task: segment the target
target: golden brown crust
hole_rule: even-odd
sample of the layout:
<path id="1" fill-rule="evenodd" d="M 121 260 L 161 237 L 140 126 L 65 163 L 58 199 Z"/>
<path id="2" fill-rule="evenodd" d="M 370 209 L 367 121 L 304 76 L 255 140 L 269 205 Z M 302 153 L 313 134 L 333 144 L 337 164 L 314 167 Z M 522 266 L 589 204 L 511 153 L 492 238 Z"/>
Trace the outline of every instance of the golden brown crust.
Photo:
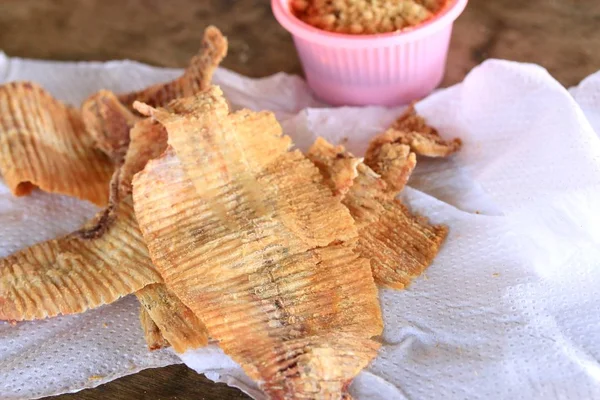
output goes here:
<path id="1" fill-rule="evenodd" d="M 171 101 L 178 98 L 192 95 L 210 88 L 213 73 L 227 53 L 228 43 L 226 37 L 223 36 L 219 29 L 213 26 L 209 26 L 205 31 L 201 47 L 198 54 L 192 58 L 187 68 L 182 76 L 171 82 L 153 85 L 143 90 L 119 95 L 118 99 L 133 111 L 133 101 L 139 101 L 154 107 L 165 106 Z"/>
<path id="2" fill-rule="evenodd" d="M 0 260 L 0 320 L 29 320 L 46 318 L 62 314 L 75 314 L 113 302 L 119 298 L 134 292 L 151 283 L 162 282 L 161 277 L 152 265 L 145 245 L 136 222 L 130 197 L 118 202 L 115 221 L 107 227 L 102 234 L 92 239 L 84 239 L 77 233 L 61 238 L 37 244 Z"/>
<path id="3" fill-rule="evenodd" d="M 189 349 L 206 346 L 208 335 L 204 326 L 192 312 L 162 284 L 151 284 L 135 293 L 142 306 L 142 316 L 146 319 L 141 319 L 147 342 L 150 350 L 172 345 L 176 352 L 182 353 Z M 117 186 L 118 195 L 124 197 L 131 194 L 131 183 L 134 175 L 142 169 L 150 159 L 159 157 L 167 147 L 167 135 L 163 125 L 146 118 L 137 122 L 130 132 L 131 138 L 123 164 L 117 174 Z"/>
<path id="4" fill-rule="evenodd" d="M 94 140 L 85 130 L 79 111 L 61 103 L 38 85 L 28 82 L 13 82 L 0 86 L 0 171 L 6 183 L 15 196 L 28 195 L 36 186 L 47 192 L 65 194 L 89 201 L 100 206 L 106 206 L 108 199 L 108 186 L 113 170 L 113 165 L 106 155 L 94 148 Z"/>
<path id="5" fill-rule="evenodd" d="M 361 161 L 351 154 L 346 152 L 343 146 L 334 147 L 319 137 L 308 151 L 307 156 L 319 169 L 327 185 L 332 188 L 334 195 L 343 197 L 352 185 L 354 180 L 358 176 L 357 166 Z"/>
<path id="6" fill-rule="evenodd" d="M 208 334 L 204 325 L 196 315 L 187 307 L 163 284 L 151 284 L 136 292 L 136 296 L 152 320 L 153 320 L 158 332 L 153 334 L 151 341 L 155 341 L 159 334 L 163 336 L 165 341 L 170 344 L 177 353 L 182 353 L 188 350 L 199 348 L 207 345 L 208 341 Z"/>
<path id="7" fill-rule="evenodd" d="M 388 144 L 405 145 L 410 147 L 410 150 L 419 155 L 431 157 L 446 157 L 458 151 L 461 147 L 462 143 L 460 139 L 456 138 L 451 141 L 446 141 L 441 138 L 437 130 L 427 124 L 423 117 L 418 115 L 412 104 L 394 123 L 387 131 L 382 134 L 375 137 L 371 142 L 365 156 L 365 163 L 375 170 L 374 166 L 372 162 L 375 153 Z"/>
<path id="8" fill-rule="evenodd" d="M 118 99 L 133 111 L 132 104 L 137 100 L 155 106 L 164 106 L 174 99 L 209 89 L 214 72 L 227 53 L 227 40 L 217 28 L 210 26 L 205 31 L 201 48 L 198 54 L 192 58 L 183 76 L 172 82 L 154 85 L 141 91 L 120 95 Z M 189 348 L 195 348 L 206 344 L 207 333 L 195 315 L 179 302 L 177 298 L 166 292 L 162 285 L 154 285 L 136 294 L 145 307 L 152 303 L 153 310 L 149 314 L 155 321 L 160 330 L 171 343 L 176 351 L 182 352 Z M 134 175 L 143 168 L 150 159 L 157 158 L 167 147 L 167 136 L 163 126 L 146 118 L 138 123 L 130 130 L 131 142 L 127 151 L 124 164 L 120 171 L 120 192 L 124 194 L 131 193 L 131 183 Z"/>
<path id="9" fill-rule="evenodd" d="M 121 103 L 113 92 L 105 90 L 101 90 L 88 98 L 82 105 L 82 115 L 86 128 L 90 135 L 94 138 L 96 147 L 101 150 L 110 157 L 116 165 L 120 165 L 124 157 L 128 147 L 130 139 L 130 130 L 139 118 L 136 116 Z"/>
<path id="10" fill-rule="evenodd" d="M 145 308 L 141 306 L 140 311 L 140 323 L 143 330 L 148 349 L 152 351 L 168 347 L 170 346 L 169 342 L 162 336 L 161 332 L 158 327 Z"/>
<path id="11" fill-rule="evenodd" d="M 380 176 L 362 162 L 357 165 L 357 175 L 347 194 L 343 197 L 342 202 L 348 208 L 356 223 L 359 237 L 357 249 L 360 255 L 370 260 L 375 281 L 381 285 L 396 288 L 404 288 L 414 278 L 418 276 L 431 264 L 447 234 L 447 227 L 443 226 L 430 225 L 425 218 L 413 215 L 395 197 L 404 186 L 409 172 L 394 173 L 394 168 L 398 171 L 406 171 L 407 162 L 411 158 L 406 156 L 407 152 L 389 152 L 381 151 L 373 154 L 373 159 L 377 159 L 377 165 L 386 175 Z M 353 156 L 345 151 L 342 146 L 335 147 L 320 137 L 309 151 L 308 157 L 314 160 L 314 154 L 327 154 L 333 159 L 338 159 L 337 154 L 344 154 L 344 159 Z M 333 165 L 325 160 L 321 160 L 322 165 Z M 414 166 L 414 162 L 408 164 L 410 172 Z"/>
<path id="12" fill-rule="evenodd" d="M 416 165 L 416 155 L 410 151 L 410 146 L 398 143 L 383 143 L 379 146 L 372 142 L 369 151 L 363 162 L 376 172 L 388 185 L 389 190 L 397 194 L 405 187 L 412 172 Z"/>
<path id="13" fill-rule="evenodd" d="M 166 150 L 167 144 L 167 133 L 162 125 L 148 118 L 144 118 L 136 123 L 130 131 L 130 143 L 127 150 L 123 164 L 119 172 L 119 190 L 122 196 L 131 194 L 131 185 L 135 174 L 143 169 L 148 161 L 152 159 L 157 158 Z"/>
<path id="14" fill-rule="evenodd" d="M 449 231 L 446 226 L 429 224 L 426 218 L 414 215 L 398 200 L 389 195 L 385 182 L 375 176 L 368 166 L 361 164 L 359 168 L 359 178 L 343 201 L 350 211 L 356 222 L 359 232 L 359 243 L 357 248 L 361 256 L 370 259 L 374 278 L 379 285 L 400 289 L 406 287 L 414 278 L 419 276 L 433 261 Z"/>
<path id="15" fill-rule="evenodd" d="M 221 348 L 242 366 L 248 375 L 262 384 L 263 389 L 274 398 L 341 398 L 352 378 L 375 356 L 377 345 L 369 339 L 381 332 L 382 324 L 376 290 L 368 263 L 354 252 L 356 230 L 348 212 L 323 184 L 317 169 L 297 151 L 289 152 L 290 139 L 281 135 L 281 130 L 271 114 L 245 111 L 230 114 L 218 88 L 195 97 L 176 101 L 167 111 L 140 107 L 166 126 L 171 146 L 159 159 L 151 160 L 144 170 L 135 176 L 133 188 L 136 212 L 151 254 L 169 289 L 203 320 L 211 337 L 218 341 Z"/>

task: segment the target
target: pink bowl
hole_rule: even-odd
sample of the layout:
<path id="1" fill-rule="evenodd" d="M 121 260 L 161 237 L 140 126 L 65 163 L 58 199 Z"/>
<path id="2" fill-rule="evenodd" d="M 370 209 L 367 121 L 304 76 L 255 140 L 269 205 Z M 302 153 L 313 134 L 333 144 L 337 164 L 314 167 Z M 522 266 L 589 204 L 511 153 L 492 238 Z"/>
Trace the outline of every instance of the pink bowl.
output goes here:
<path id="1" fill-rule="evenodd" d="M 370 35 L 351 35 L 328 32 L 314 27 L 305 23 L 292 14 L 290 7 L 290 0 L 272 0 L 271 5 L 276 18 L 282 26 L 292 34 L 309 86 L 319 98 L 333 105 L 400 105 L 424 97 L 440 84 L 444 74 L 448 49 L 454 20 L 463 12 L 468 0 L 449 0 L 445 8 L 432 19 L 416 27 L 398 32 Z"/>

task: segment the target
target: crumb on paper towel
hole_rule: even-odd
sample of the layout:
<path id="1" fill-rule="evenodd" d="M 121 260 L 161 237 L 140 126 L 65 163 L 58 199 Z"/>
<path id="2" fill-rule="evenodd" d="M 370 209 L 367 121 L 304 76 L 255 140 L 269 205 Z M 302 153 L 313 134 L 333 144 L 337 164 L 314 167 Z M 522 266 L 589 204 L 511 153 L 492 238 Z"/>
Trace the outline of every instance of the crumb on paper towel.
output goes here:
<path id="1" fill-rule="evenodd" d="M 500 273 L 496 272 L 491 275 L 495 278 L 500 276 Z"/>
<path id="2" fill-rule="evenodd" d="M 107 376 L 99 375 L 93 375 L 89 377 L 88 380 L 92 381 L 101 380 L 105 378 Z"/>

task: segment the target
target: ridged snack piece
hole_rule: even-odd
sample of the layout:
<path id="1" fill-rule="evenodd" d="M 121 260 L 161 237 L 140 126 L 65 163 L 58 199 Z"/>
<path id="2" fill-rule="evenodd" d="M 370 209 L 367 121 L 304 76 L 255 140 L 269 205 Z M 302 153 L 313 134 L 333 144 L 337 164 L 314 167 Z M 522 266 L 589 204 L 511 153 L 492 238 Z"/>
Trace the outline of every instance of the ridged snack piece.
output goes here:
<path id="1" fill-rule="evenodd" d="M 121 164 L 127 150 L 130 139 L 130 130 L 139 119 L 139 117 L 135 115 L 119 101 L 116 95 L 110 91 L 106 90 L 101 90 L 85 100 L 82 106 L 82 117 L 87 130 L 93 138 L 95 142 L 95 146 L 109 156 L 117 166 Z"/>
<path id="2" fill-rule="evenodd" d="M 105 218 L 106 212 L 99 213 L 97 218 L 81 230 L 65 237 L 37 244 L 0 260 L 0 320 L 12 320 L 16 321 L 40 319 L 54 316 L 78 313 L 113 302 L 150 284 L 163 281 L 153 266 L 136 222 L 130 197 L 117 202 L 113 220 L 109 221 Z M 105 223 L 108 227 L 98 227 Z"/>
<path id="3" fill-rule="evenodd" d="M 209 88 L 211 83 L 212 77 L 214 72 L 227 53 L 228 45 L 227 38 L 223 36 L 219 29 L 213 26 L 209 26 L 205 30 L 201 47 L 197 55 L 192 58 L 183 75 L 176 80 L 166 83 L 154 85 L 142 90 L 130 93 L 122 94 L 118 96 L 119 100 L 127 107 L 133 110 L 132 106 L 134 101 L 139 101 L 152 106 L 165 106 L 171 101 L 175 99 L 196 94 Z"/>
<path id="4" fill-rule="evenodd" d="M 158 338 L 159 334 L 163 337 L 166 342 L 171 345 L 177 353 L 182 353 L 187 350 L 202 347 L 208 345 L 208 334 L 205 327 L 199 318 L 172 293 L 170 292 L 164 284 L 151 284 L 136 292 L 136 296 L 144 308 L 142 308 L 154 322 L 159 332 L 146 332 L 146 339 L 148 343 L 162 343 Z M 160 347 L 166 347 L 164 344 Z"/>
<path id="5" fill-rule="evenodd" d="M 386 189 L 394 195 L 398 194 L 406 185 L 412 172 L 416 166 L 416 156 L 408 145 L 393 142 L 389 143 L 381 141 L 378 145 L 372 142 L 369 151 L 363 162 L 376 172 L 388 184 Z"/>
<path id="6" fill-rule="evenodd" d="M 132 119 L 121 117 L 125 114 L 115 101 L 121 102 L 133 112 L 132 103 L 137 100 L 156 106 L 162 106 L 174 99 L 207 90 L 210 86 L 214 72 L 226 54 L 228 46 L 227 40 L 217 28 L 210 26 L 205 30 L 202 45 L 198 54 L 191 59 L 188 67 L 181 77 L 171 82 L 153 85 L 145 89 L 115 97 L 101 91 L 89 99 L 84 106 L 84 110 L 88 109 L 91 123 L 86 125 L 96 126 L 94 131 L 102 133 L 102 127 L 109 126 L 111 135 L 96 134 L 98 144 L 105 151 L 113 149 L 125 149 L 127 156 L 120 171 L 119 183 L 121 192 L 130 194 L 133 175 L 143 168 L 148 160 L 159 156 L 166 146 L 166 133 L 162 125 L 148 120 L 144 120 L 135 125 L 127 136 L 121 135 L 122 129 L 117 129 Z M 189 348 L 196 348 L 204 341 L 207 335 L 205 329 L 189 309 L 182 307 L 170 307 L 180 301 L 171 293 L 157 284 L 157 290 L 150 288 L 144 291 L 145 305 L 152 303 L 154 312 L 150 314 L 162 319 L 168 312 L 177 314 L 172 316 L 174 321 L 185 321 L 182 325 L 174 324 L 166 334 L 176 351 L 183 352 Z M 146 338 L 149 343 L 155 343 L 159 332 L 144 329 L 150 336 Z M 165 331 L 165 324 L 161 320 L 155 321 L 161 331 Z M 110 153 L 113 159 L 118 159 L 122 152 Z M 133 143 L 128 147 L 119 147 L 121 143 L 129 143 L 129 138 Z M 102 104 L 107 111 L 102 112 Z M 102 142 L 102 137 L 109 139 Z"/>
<path id="7" fill-rule="evenodd" d="M 344 397 L 351 379 L 374 358 L 379 345 L 370 338 L 382 332 L 382 321 L 377 295 L 368 260 L 359 257 L 353 250 L 356 244 L 356 229 L 348 211 L 323 183 L 317 168 L 298 151 L 288 151 L 291 143 L 270 113 L 256 113 L 245 110 L 230 114 L 219 89 L 214 88 L 195 97 L 174 101 L 167 111 L 137 104 L 139 111 L 153 116 L 167 128 L 171 148 L 158 159 L 152 160 L 134 179 L 133 189 L 136 214 L 153 260 L 169 289 L 203 321 L 210 336 L 274 399 L 331 399 Z"/>
<path id="8" fill-rule="evenodd" d="M 337 146 L 333 146 L 326 142 L 324 138 L 318 137 L 315 143 L 311 148 L 310 157 L 311 161 L 318 167 L 323 177 L 325 182 L 332 190 L 335 196 L 344 197 L 353 184 L 354 180 L 358 175 L 357 167 L 361 161 L 357 158 L 346 152 L 342 145 Z"/>
<path id="9" fill-rule="evenodd" d="M 140 319 L 146 340 L 150 349 L 153 350 L 171 345 L 177 353 L 182 353 L 189 349 L 205 346 L 208 340 L 206 329 L 199 319 L 173 294 L 162 284 L 157 283 L 148 286 L 135 293 L 142 306 Z M 131 184 L 134 174 L 142 170 L 148 161 L 161 155 L 167 147 L 167 133 L 162 125 L 148 118 L 146 118 L 137 122 L 130 131 L 130 141 L 122 167 L 118 170 L 118 188 L 121 197 L 125 197 L 131 194 Z"/>
<path id="10" fill-rule="evenodd" d="M 148 349 L 152 351 L 168 347 L 170 346 L 169 342 L 164 338 L 158 326 L 151 317 L 146 308 L 142 307 L 140 309 L 140 324 L 143 330 Z"/>
<path id="11" fill-rule="evenodd" d="M 342 202 L 349 210 L 356 223 L 359 238 L 357 250 L 361 256 L 369 259 L 375 280 L 379 285 L 400 289 L 405 287 L 429 266 L 437 254 L 447 234 L 447 227 L 429 224 L 426 218 L 414 215 L 395 197 L 404 186 L 407 179 L 403 174 L 389 174 L 387 179 L 398 179 L 387 181 L 362 162 L 357 167 L 357 175 Z M 319 165 L 322 173 L 329 174 L 324 166 L 332 164 L 323 158 L 328 157 L 332 160 L 355 158 L 341 146 L 333 146 L 320 137 L 309 150 L 307 156 Z M 411 171 L 414 166 L 410 159 L 399 153 L 397 159 L 377 149 L 373 154 L 380 154 L 381 158 L 372 159 L 386 172 L 394 169 L 403 170 L 402 164 L 407 164 Z"/>
<path id="12" fill-rule="evenodd" d="M 108 184 L 114 169 L 110 158 L 94 147 L 94 140 L 86 131 L 79 111 L 60 102 L 39 86 L 30 82 L 13 82 L 0 86 L 0 171 L 7 185 L 15 196 L 28 195 L 36 186 L 47 192 L 69 195 L 88 201 L 100 206 L 106 206 L 108 199 Z"/>
<path id="13" fill-rule="evenodd" d="M 122 196 L 130 195 L 132 191 L 131 185 L 134 175 L 143 169 L 148 161 L 154 158 L 158 158 L 167 148 L 167 135 L 166 131 L 162 125 L 148 118 L 144 118 L 135 123 L 129 133 L 130 139 L 123 163 L 119 171 L 118 181 L 119 183 L 119 190 Z"/>
<path id="14" fill-rule="evenodd" d="M 372 154 L 376 149 L 380 148 L 385 144 L 400 144 L 409 146 L 411 151 L 419 155 L 431 157 L 446 157 L 456 152 L 461 148 L 462 144 L 461 140 L 457 138 L 450 141 L 446 141 L 441 137 L 436 129 L 427 124 L 424 118 L 417 114 L 413 104 L 392 124 L 392 125 L 387 131 L 375 137 L 371 142 L 365 156 L 365 163 L 373 168 L 371 164 Z"/>

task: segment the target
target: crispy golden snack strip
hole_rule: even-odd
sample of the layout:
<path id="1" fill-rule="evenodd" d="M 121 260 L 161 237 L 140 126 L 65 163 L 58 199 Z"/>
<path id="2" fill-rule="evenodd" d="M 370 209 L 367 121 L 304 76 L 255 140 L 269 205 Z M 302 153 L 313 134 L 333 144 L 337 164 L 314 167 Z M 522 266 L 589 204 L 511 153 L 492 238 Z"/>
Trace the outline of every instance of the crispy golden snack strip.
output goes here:
<path id="1" fill-rule="evenodd" d="M 325 182 L 333 191 L 334 195 L 343 197 L 348 191 L 353 184 L 354 179 L 358 176 L 357 167 L 361 161 L 345 151 L 342 145 L 336 146 L 332 146 L 327 143 L 321 143 L 321 141 L 326 142 L 323 138 L 319 137 L 311 148 L 310 159 L 319 169 L 323 177 Z"/>
<path id="2" fill-rule="evenodd" d="M 123 164 L 118 173 L 119 190 L 124 197 L 131 192 L 131 182 L 134 174 L 143 168 L 149 159 L 158 157 L 166 147 L 166 133 L 162 125 L 146 119 L 136 123 L 139 118 L 130 111 L 132 102 L 138 99 L 153 105 L 165 105 L 170 101 L 178 97 L 209 89 L 213 73 L 227 53 L 227 40 L 216 27 L 210 27 L 205 30 L 203 42 L 199 54 L 192 58 L 189 66 L 182 77 L 170 83 L 154 85 L 144 90 L 118 96 L 108 91 L 100 91 L 89 98 L 82 107 L 85 124 L 95 139 L 97 147 L 104 151 L 118 165 Z M 153 312 L 145 315 L 144 318 L 161 318 L 152 327 L 157 329 L 146 329 L 151 325 L 148 320 L 144 320 L 148 326 L 143 325 L 149 347 L 169 345 L 166 340 L 159 340 L 160 331 L 165 332 L 176 351 L 182 352 L 189 348 L 195 348 L 206 343 L 206 330 L 193 314 L 173 295 L 160 285 L 156 285 L 143 291 L 144 306 L 152 304 Z M 183 323 L 171 326 L 165 331 L 167 325 L 175 320 Z M 170 320 L 164 318 L 168 312 L 176 313 Z M 135 293 L 141 301 L 141 294 Z"/>
<path id="3" fill-rule="evenodd" d="M 132 104 L 136 100 L 152 106 L 165 106 L 171 101 L 178 98 L 192 95 L 207 89 L 210 87 L 213 73 L 227 53 L 228 45 L 227 39 L 222 34 L 219 29 L 213 26 L 209 26 L 205 30 L 201 47 L 198 54 L 192 58 L 187 68 L 182 76 L 175 80 L 167 83 L 154 85 L 140 91 L 119 95 L 118 97 L 121 102 L 133 110 Z"/>
<path id="4" fill-rule="evenodd" d="M 88 98 L 82 105 L 82 117 L 89 134 L 94 138 L 96 147 L 101 150 L 106 154 L 118 165 L 120 165 L 124 157 L 128 147 L 130 139 L 130 130 L 139 118 L 135 115 L 120 102 L 114 93 L 107 90 L 101 90 Z"/>
<path id="5" fill-rule="evenodd" d="M 145 336 L 150 349 L 152 350 L 172 345 L 176 352 L 182 353 L 189 349 L 201 347 L 207 344 L 208 335 L 204 326 L 196 316 L 174 295 L 162 283 L 149 285 L 135 293 L 142 306 L 141 315 L 141 321 Z M 167 146 L 167 133 L 162 125 L 147 118 L 137 122 L 130 132 L 131 138 L 123 165 L 119 170 L 119 176 L 118 181 L 120 194 L 124 197 L 131 194 L 131 184 L 134 174 L 142 170 L 149 160 L 160 156 L 165 150 Z"/>
<path id="6" fill-rule="evenodd" d="M 370 259 L 374 278 L 377 283 L 381 285 L 400 289 L 409 284 L 412 279 L 418 276 L 431 264 L 447 234 L 447 227 L 429 224 L 426 218 L 414 215 L 395 197 L 408 179 L 402 174 L 387 175 L 399 181 L 386 181 L 363 163 L 357 165 L 357 176 L 347 194 L 343 197 L 342 202 L 349 209 L 358 229 L 359 243 L 357 249 L 361 256 Z M 345 151 L 342 146 L 335 147 L 319 137 L 306 155 L 320 165 L 329 165 L 323 158 L 325 154 L 333 160 L 354 158 L 351 154 Z M 390 171 L 392 167 L 402 170 L 402 163 L 408 164 L 411 171 L 414 166 L 413 161 L 399 153 L 398 159 L 389 156 L 389 153 L 379 151 L 375 153 L 384 155 L 374 161 L 386 171 Z"/>
<path id="7" fill-rule="evenodd" d="M 381 147 L 385 144 L 400 144 L 409 146 L 411 151 L 419 155 L 434 157 L 446 157 L 454 153 L 459 150 L 462 144 L 461 140 L 456 138 L 451 141 L 446 141 L 441 138 L 437 130 L 427 124 L 423 117 L 418 115 L 412 104 L 394 123 L 387 131 L 372 140 L 365 156 L 365 163 L 373 168 L 370 162 L 374 150 Z"/>
<path id="8" fill-rule="evenodd" d="M 147 342 L 156 342 L 157 335 L 161 334 L 164 338 L 173 348 L 177 353 L 182 353 L 189 349 L 193 349 L 206 346 L 208 342 L 208 334 L 205 327 L 198 317 L 173 294 L 167 288 L 164 284 L 151 284 L 135 293 L 142 306 L 157 327 L 159 333 L 153 332 L 151 336 L 146 335 Z"/>
<path id="9" fill-rule="evenodd" d="M 387 188 L 394 196 L 400 192 L 407 183 L 410 176 L 416 165 L 416 155 L 411 150 L 409 146 L 404 144 L 391 142 L 392 143 L 382 142 L 378 145 L 372 142 L 369 151 L 363 162 L 377 173 L 388 184 Z"/>
<path id="10" fill-rule="evenodd" d="M 384 195 L 388 191 L 383 183 L 366 165 L 362 164 L 359 168 L 359 178 L 343 201 L 355 219 L 359 232 L 359 241 L 358 250 L 361 255 L 371 260 L 371 265 L 375 281 L 381 285 L 400 289 L 406 287 L 413 279 L 421 274 L 431 263 L 437 254 L 448 232 L 447 226 L 429 224 L 426 218 L 414 215 L 398 200 Z"/>
<path id="11" fill-rule="evenodd" d="M 129 132 L 130 136 L 130 140 L 124 160 L 123 164 L 119 171 L 119 191 L 123 196 L 131 194 L 132 190 L 131 185 L 134 175 L 143 169 L 149 160 L 159 157 L 167 148 L 167 135 L 166 131 L 162 125 L 148 118 L 144 118 L 136 123 Z"/>
<path id="12" fill-rule="evenodd" d="M 169 347 L 169 343 L 163 336 L 157 325 L 151 317 L 146 308 L 142 307 L 140 309 L 140 323 L 144 332 L 144 336 L 149 350 L 157 350 L 163 348 Z"/>
<path id="13" fill-rule="evenodd" d="M 113 170 L 113 166 L 109 158 L 99 150 L 94 148 L 94 140 L 85 130 L 79 111 L 60 102 L 39 86 L 29 82 L 13 82 L 0 86 L 0 171 L 6 183 L 15 196 L 28 195 L 36 186 L 47 192 L 65 194 L 89 201 L 100 206 L 106 206 L 108 199 L 108 186 Z"/>
<path id="14" fill-rule="evenodd" d="M 105 219 L 106 212 L 99 213 L 97 218 L 81 230 L 65 237 L 37 244 L 0 260 L 0 319 L 17 321 L 39 319 L 64 314 L 78 313 L 113 302 L 119 298 L 132 293 L 149 284 L 163 281 L 153 266 L 136 222 L 130 196 L 118 202 L 114 212 L 115 217 L 111 224 Z M 97 227 L 102 224 L 108 224 L 108 227 Z"/>
<path id="15" fill-rule="evenodd" d="M 254 113 L 246 110 L 230 114 L 218 87 L 208 92 L 173 102 L 168 111 L 137 105 L 142 113 L 150 114 L 166 127 L 172 149 L 147 164 L 145 170 L 135 175 L 133 189 L 136 214 L 154 262 L 171 291 L 203 321 L 211 337 L 273 398 L 289 399 L 296 398 L 330 399 L 343 397 L 351 380 L 375 356 L 378 344 L 370 338 L 381 333 L 382 323 L 377 294 L 368 261 L 355 254 L 356 230 L 351 216 L 323 183 L 318 170 L 299 151 L 289 152 L 290 138 L 281 135 L 281 129 L 271 113 Z"/>

